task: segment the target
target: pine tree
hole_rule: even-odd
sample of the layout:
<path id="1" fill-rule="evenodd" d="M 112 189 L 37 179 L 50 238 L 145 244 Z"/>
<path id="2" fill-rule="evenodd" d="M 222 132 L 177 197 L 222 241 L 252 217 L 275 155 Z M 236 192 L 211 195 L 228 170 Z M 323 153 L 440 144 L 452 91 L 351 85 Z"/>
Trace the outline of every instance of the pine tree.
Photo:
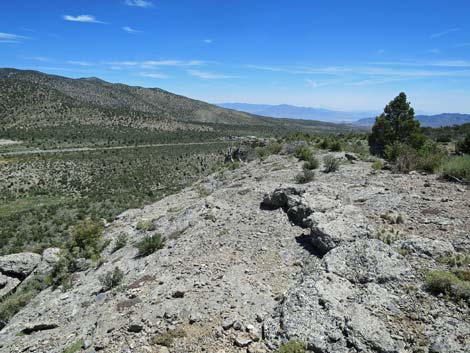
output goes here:
<path id="1" fill-rule="evenodd" d="M 424 142 L 425 138 L 421 131 L 420 122 L 414 119 L 414 111 L 407 99 L 406 94 L 402 92 L 385 107 L 383 114 L 377 117 L 371 133 L 369 137 L 369 145 L 372 153 L 382 155 L 386 146 L 396 143 L 401 143 L 409 145 L 415 148 L 421 147 Z"/>

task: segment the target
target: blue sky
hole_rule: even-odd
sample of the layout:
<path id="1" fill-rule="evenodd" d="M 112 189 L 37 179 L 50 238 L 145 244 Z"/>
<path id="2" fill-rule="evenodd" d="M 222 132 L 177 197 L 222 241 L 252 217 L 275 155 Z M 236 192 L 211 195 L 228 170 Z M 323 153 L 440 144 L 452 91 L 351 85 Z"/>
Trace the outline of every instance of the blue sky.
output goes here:
<path id="1" fill-rule="evenodd" d="M 401 91 L 405 91 L 417 111 L 430 113 L 447 112 L 470 113 L 470 0 L 415 0 L 403 1 L 373 0 L 331 0 L 327 1 L 303 0 L 99 0 L 17 0 L 2 1 L 0 15 L 0 66 L 32 69 L 72 77 L 96 76 L 109 81 L 159 88 L 210 102 L 240 102 L 278 104 L 284 103 L 347 110 L 381 110 L 385 104 Z"/>

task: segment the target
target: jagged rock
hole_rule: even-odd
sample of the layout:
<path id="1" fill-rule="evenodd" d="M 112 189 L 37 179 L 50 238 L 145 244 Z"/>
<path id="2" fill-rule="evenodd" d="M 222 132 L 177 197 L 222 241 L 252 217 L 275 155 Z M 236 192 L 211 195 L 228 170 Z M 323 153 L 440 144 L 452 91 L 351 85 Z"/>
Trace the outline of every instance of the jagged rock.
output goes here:
<path id="1" fill-rule="evenodd" d="M 21 282 L 19 279 L 11 277 L 6 276 L 0 273 L 0 299 L 14 290 Z"/>
<path id="2" fill-rule="evenodd" d="M 287 208 L 294 207 L 300 203 L 299 195 L 300 197 L 304 191 L 295 187 L 288 187 L 286 188 L 280 188 L 276 190 L 270 194 L 266 194 L 263 199 L 262 203 L 262 207 L 269 209 Z"/>
<path id="3" fill-rule="evenodd" d="M 356 154 L 352 153 L 345 153 L 345 155 L 344 155 L 347 160 L 351 162 L 356 161 L 360 160 L 359 159 Z"/>
<path id="4" fill-rule="evenodd" d="M 428 239 L 419 237 L 411 236 L 411 237 L 402 241 L 397 244 L 402 249 L 404 249 L 416 254 L 419 256 L 427 256 L 436 259 L 440 257 L 448 256 L 454 254 L 455 250 L 453 246 L 450 242 L 446 240 Z"/>
<path id="5" fill-rule="evenodd" d="M 236 337 L 234 343 L 237 346 L 242 348 L 247 347 L 252 343 L 252 340 L 250 338 L 246 337 L 243 335 Z"/>
<path id="6" fill-rule="evenodd" d="M 407 261 L 397 253 L 388 245 L 376 239 L 363 239 L 335 248 L 325 255 L 324 260 L 325 265 L 328 272 L 334 273 L 354 283 L 360 283 L 377 282 L 381 283 L 402 278 L 410 272 L 411 268 Z"/>
<path id="7" fill-rule="evenodd" d="M 369 237 L 371 231 L 364 217 L 358 208 L 350 205 L 338 207 L 338 208 L 331 212 L 324 213 L 314 212 L 307 220 L 307 224 L 309 224 L 311 229 L 311 239 L 312 243 L 317 250 L 324 254 L 331 250 L 343 242 L 350 242 L 357 239 Z"/>
<path id="8" fill-rule="evenodd" d="M 33 272 L 33 270 L 37 267 L 41 260 L 41 255 L 35 253 L 31 253 L 25 252 L 26 253 L 21 253 L 6 255 L 0 257 L 0 272 L 9 276 L 18 278 L 23 279 Z"/>
<path id="9" fill-rule="evenodd" d="M 41 261 L 38 265 L 34 270 L 32 274 L 46 274 L 50 272 L 56 263 L 60 260 L 60 256 L 61 250 L 60 248 L 48 248 L 43 251 Z"/>

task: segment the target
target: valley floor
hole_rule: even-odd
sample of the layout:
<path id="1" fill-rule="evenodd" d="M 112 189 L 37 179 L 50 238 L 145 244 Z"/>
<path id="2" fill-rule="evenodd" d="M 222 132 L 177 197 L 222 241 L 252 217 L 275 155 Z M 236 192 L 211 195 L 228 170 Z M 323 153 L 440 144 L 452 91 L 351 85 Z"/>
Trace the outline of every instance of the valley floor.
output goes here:
<path id="1" fill-rule="evenodd" d="M 216 173 L 174 195 L 140 209 L 127 210 L 106 226 L 105 237 L 112 242 L 102 255 L 101 266 L 75 273 L 73 287 L 65 292 L 49 288 L 43 291 L 0 331 L 0 352 L 72 352 L 74 346 L 86 352 L 199 352 L 220 353 L 239 352 L 260 353 L 273 351 L 283 342 L 294 339 L 306 342 L 310 351 L 330 353 L 369 352 L 420 352 L 465 353 L 470 349 L 470 313 L 468 303 L 430 294 L 425 287 L 425 276 L 428 271 L 451 268 L 448 259 L 470 255 L 470 194 L 467 186 L 440 181 L 434 176 L 417 174 L 396 175 L 386 171 L 372 172 L 371 163 L 360 161 L 343 163 L 337 173 L 317 172 L 315 180 L 307 184 L 294 184 L 295 177 L 302 169 L 301 163 L 291 156 L 270 156 L 265 160 L 243 164 L 236 170 Z M 147 257 L 137 258 L 136 242 L 156 230 L 168 239 L 163 249 Z M 99 278 L 116 267 L 124 272 L 123 285 L 105 293 Z M 111 254 L 112 245 L 122 233 L 128 236 L 128 245 Z M 139 230 L 137 224 L 142 221 L 152 221 L 151 231 Z"/>

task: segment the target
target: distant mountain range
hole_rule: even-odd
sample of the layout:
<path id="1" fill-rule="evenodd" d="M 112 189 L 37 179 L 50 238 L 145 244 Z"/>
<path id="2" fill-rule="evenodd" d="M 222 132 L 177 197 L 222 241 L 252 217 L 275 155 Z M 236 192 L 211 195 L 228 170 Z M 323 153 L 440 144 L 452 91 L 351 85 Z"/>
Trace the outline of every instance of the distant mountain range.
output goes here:
<path id="1" fill-rule="evenodd" d="M 221 107 L 249 113 L 264 116 L 279 118 L 288 118 L 310 120 L 315 120 L 338 123 L 352 122 L 365 117 L 376 115 L 378 113 L 373 111 L 365 112 L 350 112 L 338 111 L 320 108 L 295 106 L 286 104 L 276 105 L 258 104 L 236 103 L 222 103 L 217 105 Z"/>
<path id="2" fill-rule="evenodd" d="M 307 107 L 302 107 L 284 104 L 280 105 L 252 104 L 239 103 L 222 103 L 217 106 L 267 117 L 313 120 L 328 122 L 349 124 L 360 127 L 371 127 L 375 121 L 375 116 L 379 115 L 379 112 L 353 112 L 337 111 L 319 108 Z M 434 115 L 417 115 L 416 119 L 420 121 L 423 127 L 436 127 L 458 125 L 470 123 L 470 114 L 448 113 Z"/>
<path id="3" fill-rule="evenodd" d="M 461 125 L 466 123 L 470 123 L 470 114 L 450 113 L 442 113 L 444 114 L 432 115 L 416 115 L 415 118 L 420 122 L 422 127 L 431 127 L 435 128 L 445 126 Z M 359 121 L 354 122 L 354 125 L 364 127 L 372 127 L 375 121 L 375 117 L 371 117 L 358 120 Z"/>

